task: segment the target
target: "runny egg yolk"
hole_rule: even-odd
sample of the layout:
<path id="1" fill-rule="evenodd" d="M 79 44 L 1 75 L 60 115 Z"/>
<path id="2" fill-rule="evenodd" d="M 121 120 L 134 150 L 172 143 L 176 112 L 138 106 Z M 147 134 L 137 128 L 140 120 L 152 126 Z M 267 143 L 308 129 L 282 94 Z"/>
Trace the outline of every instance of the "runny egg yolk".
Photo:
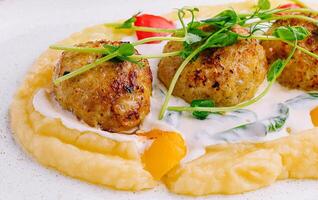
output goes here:
<path id="1" fill-rule="evenodd" d="M 169 171 L 174 167 L 178 165 L 180 161 L 186 154 L 186 146 L 183 138 L 179 133 L 175 132 L 162 131 L 158 129 L 154 129 L 148 132 L 140 134 L 150 139 L 154 139 L 153 143 L 144 152 L 142 156 L 142 161 L 146 170 L 149 171 L 155 180 L 159 180 Z"/>
<path id="2" fill-rule="evenodd" d="M 316 107 L 312 110 L 311 110 L 310 114 L 313 125 L 317 127 L 318 125 L 318 106 Z"/>

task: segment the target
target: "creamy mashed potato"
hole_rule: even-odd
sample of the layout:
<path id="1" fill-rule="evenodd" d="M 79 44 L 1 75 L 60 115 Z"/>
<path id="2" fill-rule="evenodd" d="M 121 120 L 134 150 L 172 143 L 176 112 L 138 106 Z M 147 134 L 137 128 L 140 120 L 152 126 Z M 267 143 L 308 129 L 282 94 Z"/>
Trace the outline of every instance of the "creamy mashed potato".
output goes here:
<path id="1" fill-rule="evenodd" d="M 41 55 L 28 74 L 26 80 L 18 91 L 12 103 L 11 110 L 11 121 L 13 131 L 17 139 L 26 150 L 43 165 L 53 168 L 67 175 L 94 183 L 126 190 L 140 190 L 155 187 L 157 183 L 148 171 L 144 169 L 140 157 L 140 152 L 144 145 L 140 145 L 133 139 L 121 139 L 100 134 L 91 129 L 80 130 L 68 127 L 60 118 L 50 117 L 34 107 L 34 96 L 42 89 L 51 89 L 53 68 L 61 54 L 57 51 L 49 50 Z M 302 133 L 289 135 L 285 132 L 278 136 L 288 136 L 276 140 L 258 143 L 251 143 L 245 142 L 234 144 L 226 143 L 214 145 L 208 143 L 197 149 L 195 144 L 191 150 L 196 153 L 167 174 L 163 179 L 164 182 L 172 192 L 191 195 L 220 194 L 234 194 L 254 190 L 268 185 L 280 179 L 293 178 L 318 178 L 318 132 L 316 128 Z M 122 32 L 113 32 L 102 25 L 98 25 L 74 34 L 59 44 L 66 45 L 71 45 L 92 40 L 104 39 L 119 40 L 125 36 Z M 211 7 L 207 6 L 200 8 L 200 18 L 209 17 L 224 9 L 229 7 L 229 5 Z M 256 2 L 249 1 L 244 3 L 231 4 L 230 7 L 238 10 L 246 10 L 252 7 Z M 295 125 L 298 118 L 290 123 L 295 129 L 294 133 L 299 131 Z M 144 131 L 151 128 L 150 123 L 144 125 Z M 166 16 L 172 19 L 176 18 L 175 13 Z M 164 125 L 152 120 L 154 126 Z M 184 138 L 188 141 L 189 136 L 185 134 Z M 248 116 L 245 121 L 253 120 Z M 284 3 L 276 1 L 274 5 Z M 147 120 L 151 120 L 150 114 Z"/>

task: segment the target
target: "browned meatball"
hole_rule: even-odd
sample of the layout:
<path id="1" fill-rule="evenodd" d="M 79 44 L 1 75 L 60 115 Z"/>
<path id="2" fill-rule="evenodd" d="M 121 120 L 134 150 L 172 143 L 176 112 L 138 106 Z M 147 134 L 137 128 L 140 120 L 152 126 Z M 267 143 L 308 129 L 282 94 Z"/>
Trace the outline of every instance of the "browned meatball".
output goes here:
<path id="1" fill-rule="evenodd" d="M 152 76 L 149 64 L 147 60 L 142 60 L 143 68 L 133 63 L 125 61 L 112 60 L 104 63 L 80 75 L 62 82 L 53 88 L 57 100 L 63 108 L 72 111 L 77 117 L 85 122 L 89 125 L 95 127 L 99 127 L 104 130 L 115 132 L 126 131 L 134 127 L 138 126 L 150 110 L 150 99 L 152 87 Z M 103 56 L 100 54 L 69 52 L 63 52 L 55 71 L 54 78 L 60 77 L 64 74 L 72 71 L 85 65 L 93 62 Z M 100 47 L 104 44 L 119 45 L 121 42 L 97 41 L 78 45 L 85 47 Z"/>
<path id="2" fill-rule="evenodd" d="M 312 57 L 297 50 L 293 57 L 291 61 L 286 67 L 283 72 L 278 79 L 279 83 L 285 86 L 290 88 L 294 88 L 306 90 L 318 90 L 318 60 Z M 280 26 L 304 26 L 310 31 L 311 35 L 306 39 L 298 42 L 299 46 L 303 47 L 316 54 L 318 54 L 318 26 L 312 23 L 307 22 L 303 20 L 295 19 L 291 19 L 287 20 L 280 20 L 274 23 L 268 32 L 268 34 L 272 34 L 274 29 Z M 283 59 L 287 57 L 291 51 L 291 47 L 287 44 L 282 42 L 274 41 L 263 41 L 262 44 L 266 52 L 266 54 L 269 64 L 279 58 Z"/>
<path id="3" fill-rule="evenodd" d="M 264 81 L 265 76 L 267 72 L 267 64 L 264 50 L 257 40 L 252 39 L 250 40 L 242 40 L 235 44 L 229 47 L 208 49 L 202 52 L 196 60 L 189 63 L 183 71 L 176 84 L 173 94 L 184 99 L 185 101 L 190 102 L 196 99 L 211 99 L 219 106 L 228 106 L 235 105 L 241 102 L 249 99 L 253 97 L 260 84 Z M 158 77 L 168 89 L 175 72 L 184 60 L 179 56 L 163 58 L 160 62 L 158 68 Z M 169 42 L 164 48 L 164 52 L 180 51 L 183 47 L 181 42 Z M 236 28 L 235 32 L 244 32 L 245 30 Z"/>

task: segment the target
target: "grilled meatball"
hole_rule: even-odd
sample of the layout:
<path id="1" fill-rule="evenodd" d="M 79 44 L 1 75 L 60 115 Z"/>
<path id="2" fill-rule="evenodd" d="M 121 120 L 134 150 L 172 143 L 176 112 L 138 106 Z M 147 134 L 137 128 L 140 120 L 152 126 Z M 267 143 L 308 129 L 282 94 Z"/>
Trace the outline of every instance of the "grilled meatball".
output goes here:
<path id="1" fill-rule="evenodd" d="M 139 125 L 141 122 L 150 111 L 150 98 L 152 86 L 152 76 L 149 64 L 147 60 L 142 60 L 143 68 L 138 65 L 127 61 L 111 60 L 104 63 L 80 75 L 62 82 L 53 88 L 57 100 L 63 108 L 73 112 L 77 117 L 93 127 L 99 127 L 104 130 L 115 132 L 127 131 Z M 85 65 L 93 62 L 97 59 L 102 57 L 102 54 L 70 52 L 63 52 L 55 71 L 54 78 L 59 77 Z M 78 45 L 82 47 L 102 47 L 103 44 L 117 45 L 121 42 L 97 41 Z"/>
<path id="2" fill-rule="evenodd" d="M 252 98 L 259 86 L 263 81 L 267 72 L 267 64 L 264 50 L 257 40 L 252 39 L 250 40 L 242 40 L 235 44 L 224 48 L 216 48 L 208 49 L 202 52 L 197 59 L 191 62 L 186 66 L 178 80 L 173 93 L 174 95 L 182 98 L 189 103 L 193 100 L 198 99 L 210 99 L 214 101 L 217 106 L 228 106 L 235 105 L 241 102 Z M 168 88 L 175 73 L 184 60 L 179 56 L 163 58 L 160 62 L 158 68 L 158 76 L 164 85 Z M 170 52 L 182 50 L 183 46 L 182 42 L 173 42 L 168 43 L 164 48 L 164 52 Z M 233 31 L 245 34 L 247 30 L 237 27 Z"/>
<path id="3" fill-rule="evenodd" d="M 291 88 L 294 88 L 306 90 L 318 90 L 318 60 L 312 57 L 297 50 L 293 57 L 291 61 L 286 67 L 278 79 L 278 82 L 284 86 Z M 268 34 L 272 34 L 273 30 L 280 26 L 304 26 L 310 31 L 311 35 L 306 39 L 298 42 L 299 46 L 303 47 L 312 52 L 318 55 L 318 26 L 312 23 L 303 20 L 297 19 L 289 19 L 287 20 L 279 20 L 275 22 L 268 32 Z M 274 41 L 263 41 L 262 44 L 266 52 L 266 55 L 269 63 L 273 63 L 276 59 L 280 58 L 282 59 L 287 58 L 292 48 L 287 44 L 282 42 Z M 318 19 L 318 16 L 313 17 Z"/>

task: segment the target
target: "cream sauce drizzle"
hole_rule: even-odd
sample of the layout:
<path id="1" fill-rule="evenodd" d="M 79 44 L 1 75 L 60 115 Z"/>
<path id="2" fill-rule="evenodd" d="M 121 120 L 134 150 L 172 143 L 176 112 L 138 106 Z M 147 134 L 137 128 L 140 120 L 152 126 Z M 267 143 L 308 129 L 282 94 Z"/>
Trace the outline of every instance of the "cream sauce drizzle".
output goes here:
<path id="1" fill-rule="evenodd" d="M 77 130 L 81 132 L 90 131 L 99 134 L 100 136 L 108 138 L 119 142 L 130 141 L 134 142 L 137 146 L 137 147 L 141 153 L 148 144 L 148 143 L 144 137 L 140 137 L 136 135 L 132 134 L 131 135 L 125 134 L 115 133 L 111 133 L 107 131 L 104 131 L 98 128 L 91 127 L 85 123 L 77 119 L 74 114 L 62 108 L 59 104 L 55 99 L 52 94 L 48 93 L 45 89 L 41 89 L 34 95 L 33 102 L 34 109 L 46 117 L 53 119 L 60 119 L 63 125 L 68 128 Z"/>

